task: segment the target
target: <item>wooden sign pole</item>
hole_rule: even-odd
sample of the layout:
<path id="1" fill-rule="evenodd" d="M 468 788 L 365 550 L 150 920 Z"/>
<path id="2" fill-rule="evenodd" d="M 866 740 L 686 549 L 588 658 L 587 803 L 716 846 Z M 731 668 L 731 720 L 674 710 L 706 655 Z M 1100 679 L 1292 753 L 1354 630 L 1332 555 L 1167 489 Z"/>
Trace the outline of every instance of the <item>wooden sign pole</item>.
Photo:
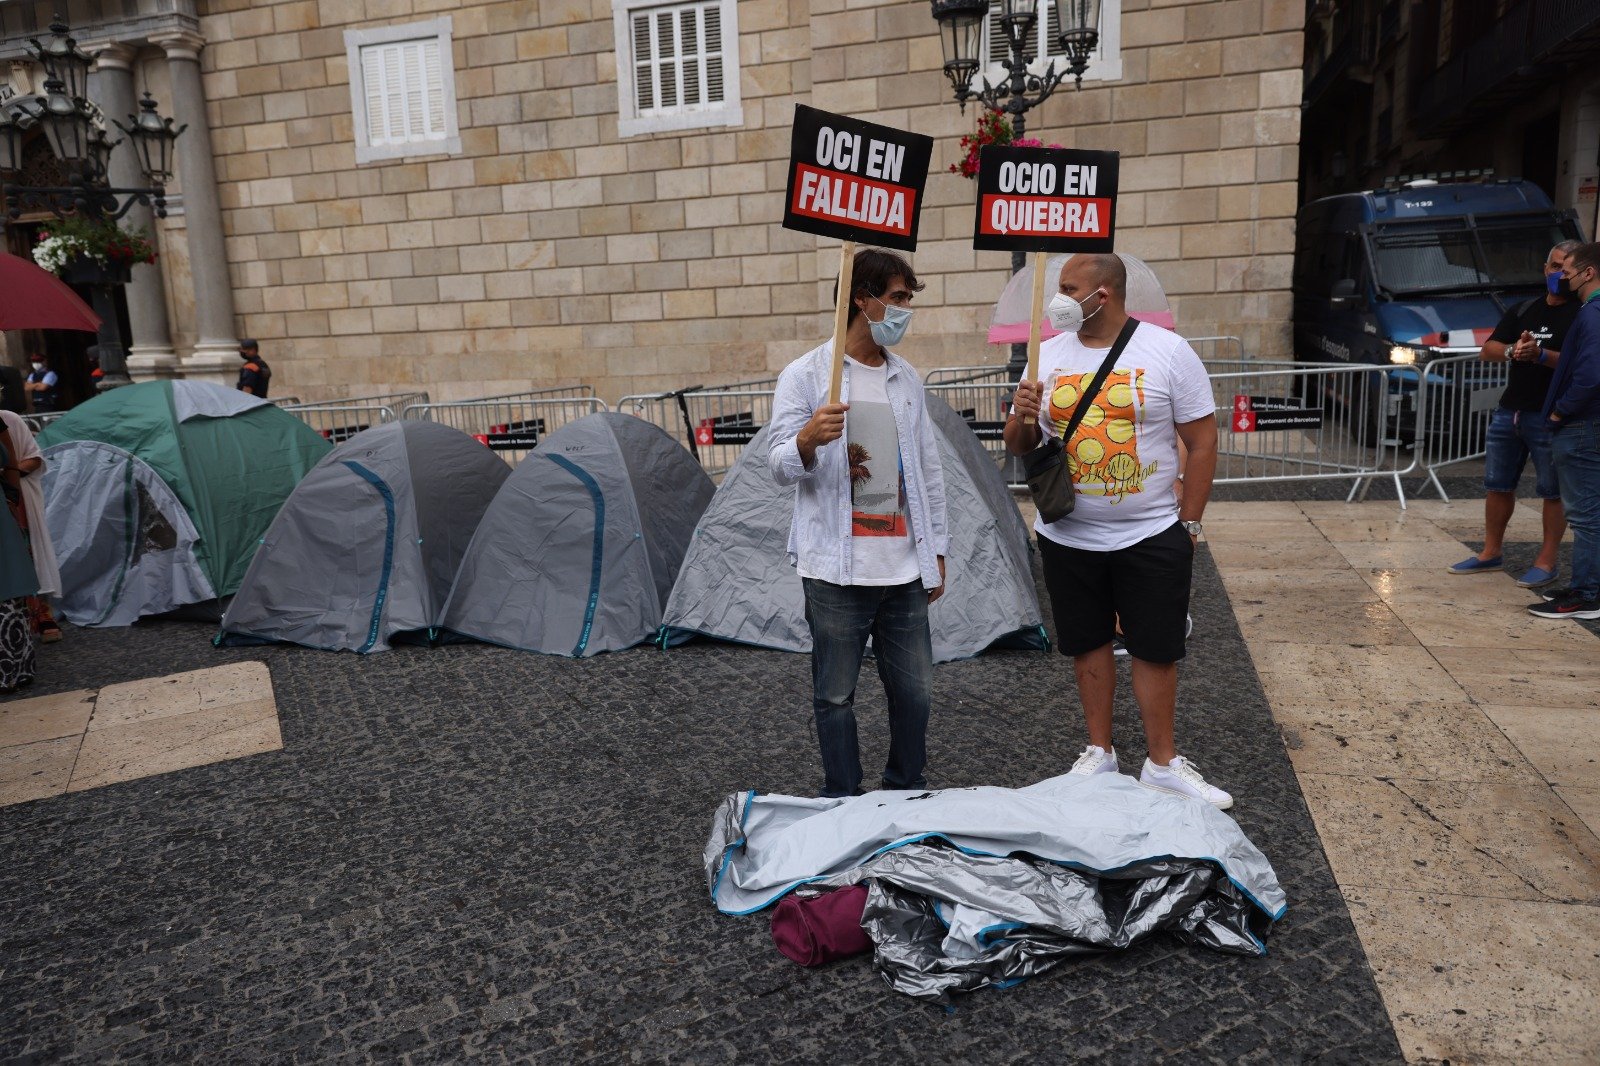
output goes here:
<path id="1" fill-rule="evenodd" d="M 1034 252 L 1033 257 L 1033 277 L 1027 360 L 1024 379 L 1030 381 L 1036 380 L 1039 370 L 1039 354 L 1041 339 L 1041 322 L 1044 306 L 1044 289 L 1046 262 L 1046 255 L 1042 252 Z"/>
<path id="2" fill-rule="evenodd" d="M 856 248 L 855 241 L 845 241 L 841 244 L 834 334 L 832 344 L 832 368 L 828 398 L 829 405 L 839 403 L 842 386 L 843 363 L 853 280 L 853 264 Z"/>

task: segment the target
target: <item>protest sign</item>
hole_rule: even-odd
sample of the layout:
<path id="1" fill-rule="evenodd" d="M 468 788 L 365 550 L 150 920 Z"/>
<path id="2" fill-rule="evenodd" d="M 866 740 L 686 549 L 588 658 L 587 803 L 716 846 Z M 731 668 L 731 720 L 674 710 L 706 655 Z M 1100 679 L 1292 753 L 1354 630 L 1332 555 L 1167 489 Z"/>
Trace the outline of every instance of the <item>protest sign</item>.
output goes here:
<path id="1" fill-rule="evenodd" d="M 859 241 L 904 251 L 913 251 L 933 142 L 930 138 L 796 104 L 791 141 L 791 155 L 783 224 L 786 228 L 842 240 L 833 348 L 834 365 L 828 402 L 838 402 L 855 245 Z"/>
<path id="2" fill-rule="evenodd" d="M 1113 252 L 1119 157 L 1117 152 L 1000 146 L 985 146 L 980 154 L 974 248 L 981 250 L 1015 250 L 1052 253 Z"/>
<path id="3" fill-rule="evenodd" d="M 1045 256 L 1053 252 L 1112 252 L 1119 156 L 1116 152 L 988 145 L 980 149 L 974 243 L 975 250 L 1034 251 L 1031 320 L 1025 380 L 1033 380 L 1037 372 L 1041 317 L 1043 313 Z"/>

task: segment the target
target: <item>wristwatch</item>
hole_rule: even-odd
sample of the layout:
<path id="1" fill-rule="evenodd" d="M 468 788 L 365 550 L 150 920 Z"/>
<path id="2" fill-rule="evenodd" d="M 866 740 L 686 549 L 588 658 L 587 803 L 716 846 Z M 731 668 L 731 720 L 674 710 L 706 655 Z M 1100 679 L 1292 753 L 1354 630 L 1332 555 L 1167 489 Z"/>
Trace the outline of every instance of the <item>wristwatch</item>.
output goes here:
<path id="1" fill-rule="evenodd" d="M 1199 520 L 1189 521 L 1179 520 L 1186 533 L 1193 537 L 1199 537 L 1202 533 L 1202 524 Z"/>

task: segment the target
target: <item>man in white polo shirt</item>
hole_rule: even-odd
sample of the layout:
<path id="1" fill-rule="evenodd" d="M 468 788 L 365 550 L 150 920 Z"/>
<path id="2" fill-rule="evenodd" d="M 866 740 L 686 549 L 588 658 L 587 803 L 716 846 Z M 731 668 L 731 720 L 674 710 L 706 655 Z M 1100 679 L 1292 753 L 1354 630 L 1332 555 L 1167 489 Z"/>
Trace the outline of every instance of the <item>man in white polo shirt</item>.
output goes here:
<path id="1" fill-rule="evenodd" d="M 1195 351 L 1178 335 L 1147 323 L 1136 323 L 1125 347 L 1088 403 L 1064 451 L 1076 495 L 1073 512 L 1056 522 L 1035 524 L 1061 652 L 1073 658 L 1090 743 L 1071 770 L 1078 775 L 1119 771 L 1112 740 L 1112 714 L 1116 680 L 1113 640 L 1119 617 L 1149 752 L 1139 777 L 1143 784 L 1229 808 L 1233 797 L 1206 782 L 1194 764 L 1176 752 L 1174 739 L 1177 663 L 1184 655 L 1193 553 L 1215 471 L 1218 432 L 1209 378 Z M 1065 262 L 1048 312 L 1060 334 L 1040 347 L 1040 380 L 1019 382 L 1004 438 L 1012 454 L 1023 455 L 1065 431 L 1129 319 L 1125 308 L 1127 271 L 1118 256 L 1078 254 Z M 1181 439 L 1187 451 L 1181 509 L 1175 493 Z"/>

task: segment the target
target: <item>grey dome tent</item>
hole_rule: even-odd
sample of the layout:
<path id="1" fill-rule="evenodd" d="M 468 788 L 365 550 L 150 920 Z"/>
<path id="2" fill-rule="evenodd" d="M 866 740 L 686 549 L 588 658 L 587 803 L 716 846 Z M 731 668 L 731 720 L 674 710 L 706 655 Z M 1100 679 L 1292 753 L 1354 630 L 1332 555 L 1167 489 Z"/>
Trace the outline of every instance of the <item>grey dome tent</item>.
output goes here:
<path id="1" fill-rule="evenodd" d="M 404 420 L 364 430 L 334 448 L 297 486 L 274 519 L 222 622 L 218 644 L 277 642 L 364 653 L 384 650 L 400 634 L 430 634 L 438 628 L 452 581 L 476 527 L 511 470 L 496 454 L 460 430 L 429 421 Z"/>
<path id="2" fill-rule="evenodd" d="M 795 488 L 777 486 L 768 470 L 767 429 L 762 429 L 746 447 L 702 519 L 664 617 L 663 640 L 670 643 L 696 635 L 784 650 L 809 652 L 811 645 L 801 581 L 786 555 Z M 951 544 L 946 561 L 948 592 L 929 611 L 935 662 L 971 657 L 991 647 L 1042 649 L 1048 646 L 1031 570 L 1028 532 L 995 463 L 959 415 L 931 393 L 926 404 L 934 426 L 943 470 Z"/>
<path id="3" fill-rule="evenodd" d="M 452 634 L 523 650 L 578 657 L 631 647 L 654 637 L 696 523 L 714 494 L 713 484 L 689 452 L 656 426 L 630 415 L 597 412 L 559 428 L 515 469 L 484 516 L 461 565 L 445 612 L 444 625 Z"/>

